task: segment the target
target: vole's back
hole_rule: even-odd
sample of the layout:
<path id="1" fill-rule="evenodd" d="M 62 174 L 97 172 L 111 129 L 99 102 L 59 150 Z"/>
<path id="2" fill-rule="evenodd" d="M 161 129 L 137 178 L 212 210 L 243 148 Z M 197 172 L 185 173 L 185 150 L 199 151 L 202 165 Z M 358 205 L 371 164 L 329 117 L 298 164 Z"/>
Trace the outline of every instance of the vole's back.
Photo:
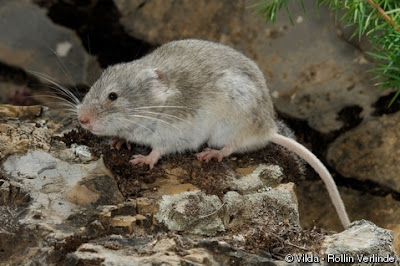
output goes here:
<path id="1" fill-rule="evenodd" d="M 258 116 L 256 120 L 263 119 L 268 120 L 268 123 L 273 123 L 274 112 L 268 89 L 262 72 L 254 62 L 239 52 L 225 45 L 208 41 L 200 40 L 182 40 L 171 42 L 163 45 L 145 57 L 140 60 L 141 67 L 152 67 L 157 68 L 166 73 L 170 82 L 175 85 L 177 89 L 181 91 L 185 99 L 191 98 L 195 107 L 204 106 L 205 101 L 211 101 L 216 100 L 221 106 L 224 102 L 232 105 L 239 104 L 238 108 L 249 111 L 246 115 Z M 231 109 L 223 105 L 224 110 Z"/>
<path id="2" fill-rule="evenodd" d="M 258 74 L 262 79 L 262 74 L 255 63 L 240 53 L 226 45 L 202 40 L 182 40 L 180 41 L 174 41 L 163 45 L 147 56 L 143 58 L 142 63 L 152 65 L 161 65 L 166 68 L 165 71 L 177 71 L 184 72 L 185 70 L 198 73 L 199 75 L 206 76 L 212 75 L 216 72 L 222 71 L 228 67 L 237 67 L 245 71 L 251 72 L 253 74 Z"/>

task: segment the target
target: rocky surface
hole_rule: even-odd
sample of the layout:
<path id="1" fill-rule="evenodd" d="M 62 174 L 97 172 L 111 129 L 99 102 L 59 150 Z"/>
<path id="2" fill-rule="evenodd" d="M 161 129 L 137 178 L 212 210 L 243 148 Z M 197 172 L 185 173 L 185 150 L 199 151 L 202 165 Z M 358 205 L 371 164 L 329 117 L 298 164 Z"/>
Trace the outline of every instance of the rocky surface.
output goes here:
<path id="1" fill-rule="evenodd" d="M 74 32 L 66 28 L 54 24 L 46 15 L 46 11 L 33 4 L 28 0 L 21 1 L 2 1 L 0 5 L 0 32 L 8 34 L 0 34 L 0 61 L 5 64 L 31 71 L 39 72 L 59 83 L 74 85 L 79 83 L 90 84 L 94 82 L 99 76 L 101 70 L 96 59 L 88 54 L 82 45 L 81 41 Z"/>
<path id="2" fill-rule="evenodd" d="M 249 168 L 243 167 L 233 172 L 215 172 L 209 178 L 225 180 L 227 192 L 220 196 L 206 193 L 193 184 L 187 183 L 185 167 L 170 167 L 168 162 L 155 168 L 165 168 L 169 177 L 160 177 L 153 183 L 140 185 L 142 197 L 127 197 L 120 192 L 121 176 L 108 169 L 113 169 L 108 157 L 98 158 L 91 147 L 71 143 L 69 149 L 60 136 L 65 127 L 59 117 L 46 108 L 38 106 L 24 107 L 1 105 L 1 109 L 9 117 L 0 123 L 0 135 L 8 143 L 14 142 L 14 149 L 10 149 L 5 145 L 0 146 L 2 155 L 0 189 L 0 250 L 2 254 L 0 262 L 9 265 L 20 265 L 29 262 L 56 265 L 98 265 L 111 264 L 118 265 L 166 263 L 171 266 L 189 262 L 195 265 L 250 265 L 278 265 L 284 260 L 284 254 L 302 253 L 306 250 L 321 258 L 328 254 L 334 254 L 343 245 L 357 253 L 361 240 L 371 239 L 369 246 L 359 252 L 368 255 L 379 249 L 380 253 L 395 258 L 392 234 L 367 222 L 357 222 L 341 233 L 335 234 L 317 230 L 305 230 L 301 228 L 295 187 L 292 183 L 281 184 L 283 172 L 281 167 L 276 165 L 261 165 Z M 371 230 L 379 234 L 379 239 L 374 235 L 364 233 L 362 239 L 347 243 L 343 234 L 354 234 L 354 230 L 365 232 Z M 13 140 L 9 137 L 17 135 L 22 128 L 27 132 L 27 137 Z M 144 171 L 130 166 L 135 171 Z"/>
<path id="3" fill-rule="evenodd" d="M 339 191 L 343 200 L 351 220 L 359 220 L 367 218 L 385 229 L 391 229 L 398 224 L 400 217 L 400 202 L 391 195 L 382 196 L 378 195 L 373 195 L 364 191 L 345 187 L 339 187 Z M 333 205 L 330 200 L 326 195 L 325 187 L 322 181 L 318 180 L 304 180 L 295 188 L 298 196 L 300 219 L 301 225 L 305 228 L 310 228 L 313 226 L 324 228 L 329 228 L 337 231 L 341 230 L 340 224 Z M 400 248 L 396 250 L 400 253 Z"/>
<path id="4" fill-rule="evenodd" d="M 371 180 L 383 186 L 394 190 L 400 193 L 400 181 L 398 177 L 400 161 L 400 137 L 398 127 L 399 127 L 400 117 L 399 113 L 385 115 L 378 117 L 372 117 L 364 121 L 356 128 L 345 133 L 336 139 L 328 150 L 327 155 L 328 162 L 344 177 L 355 177 L 361 180 Z"/>
<path id="5" fill-rule="evenodd" d="M 332 236 L 327 236 L 322 244 L 324 251 L 328 254 L 334 254 L 338 256 L 336 263 L 352 263 L 355 265 L 376 264 L 384 265 L 391 264 L 396 264 L 396 261 L 392 259 L 396 254 L 392 246 L 392 241 L 393 235 L 391 231 L 376 227 L 375 225 L 370 222 L 363 220 L 357 221 L 348 226 L 346 231 Z M 380 258 L 377 260 L 374 258 Z"/>

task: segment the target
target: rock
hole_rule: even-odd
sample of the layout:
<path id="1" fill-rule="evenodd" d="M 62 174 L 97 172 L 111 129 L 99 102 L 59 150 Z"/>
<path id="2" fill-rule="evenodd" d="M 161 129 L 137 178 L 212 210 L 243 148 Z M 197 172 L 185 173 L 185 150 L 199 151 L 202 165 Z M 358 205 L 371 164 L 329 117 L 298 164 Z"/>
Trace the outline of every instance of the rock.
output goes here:
<path id="1" fill-rule="evenodd" d="M 194 3 L 190 1 L 175 1 L 171 0 L 159 2 L 144 2 L 137 0 L 132 1 L 113 1 L 122 15 L 120 21 L 127 33 L 139 39 L 146 40 L 153 44 L 161 44 L 171 40 L 189 38 L 196 36 L 215 40 L 223 37 L 221 34 L 225 36 L 233 31 L 240 32 L 236 27 L 241 23 L 241 17 L 232 14 L 240 13 L 246 6 L 244 2 L 233 2 L 228 0 L 218 1 L 213 1 L 201 0 Z M 159 21 L 159 17 L 163 19 L 156 26 L 153 21 Z"/>
<path id="2" fill-rule="evenodd" d="M 385 93 L 376 89 L 370 75 L 365 72 L 373 66 L 359 50 L 336 35 L 336 26 L 327 7 L 323 6 L 317 11 L 314 3 L 304 2 L 307 15 L 305 19 L 300 3 L 288 3 L 289 9 L 296 22 L 295 28 L 291 26 L 284 7 L 277 15 L 276 24 L 266 23 L 261 16 L 254 15 L 255 9 L 249 8 L 255 1 L 195 1 L 176 1 L 148 2 L 136 1 L 114 1 L 122 15 L 121 23 L 130 35 L 154 44 L 161 44 L 175 39 L 198 38 L 226 43 L 243 52 L 255 61 L 264 73 L 274 98 L 275 106 L 280 112 L 291 117 L 306 120 L 311 127 L 323 133 L 327 133 L 340 129 L 345 125 L 338 118 L 338 113 L 346 108 L 355 107 L 360 108 L 360 118 L 368 117 L 373 111 L 372 104 Z"/>
<path id="3" fill-rule="evenodd" d="M 58 159 L 43 151 L 31 151 L 24 155 L 15 155 L 9 156 L 3 164 L 3 170 L 13 184 L 19 186 L 23 191 L 27 191 L 31 198 L 36 200 L 29 205 L 30 214 L 25 218 L 25 222 L 30 223 L 31 216 L 41 213 L 41 221 L 49 225 L 56 225 L 71 215 L 82 206 L 90 207 L 95 205 L 99 202 L 113 204 L 123 201 L 123 197 L 116 188 L 116 184 L 112 187 L 113 182 L 109 182 L 103 187 L 96 185 L 105 173 L 100 174 L 101 170 L 104 166 L 102 160 L 88 164 L 81 165 L 77 164 L 69 164 Z M 112 195 L 109 199 L 103 199 L 106 191 Z M 44 211 L 41 206 L 47 206 Z"/>
<path id="4" fill-rule="evenodd" d="M 82 145 L 72 144 L 71 147 L 72 152 L 82 161 L 88 161 L 93 160 L 93 156 L 90 151 L 89 147 L 85 145 Z"/>
<path id="5" fill-rule="evenodd" d="M 224 220 L 227 228 L 234 230 L 234 229 L 239 228 L 246 224 L 252 223 L 267 224 L 279 221 L 286 221 L 294 226 L 299 226 L 299 215 L 297 207 L 297 199 L 293 189 L 294 189 L 294 184 L 290 183 L 291 184 L 281 185 L 268 191 L 246 195 L 241 195 L 234 191 L 230 191 L 225 194 L 223 201 L 225 205 Z"/>
<path id="6" fill-rule="evenodd" d="M 196 192 L 185 192 L 170 196 L 163 196 L 158 214 L 155 215 L 156 219 L 161 223 L 165 223 L 170 230 L 187 231 L 198 234 L 205 235 L 214 235 L 218 232 L 223 232 L 225 228 L 221 219 L 218 214 L 223 205 L 216 195 L 207 195 L 202 192 L 194 191 Z"/>
<path id="7" fill-rule="evenodd" d="M 12 205 L 13 206 L 27 205 L 31 200 L 31 196 L 25 191 L 21 189 L 22 188 L 10 182 L 10 181 L 2 179 L 0 179 L 0 206 Z"/>
<path id="8" fill-rule="evenodd" d="M 322 247 L 323 253 L 327 254 L 327 260 L 325 261 L 325 265 L 331 265 L 327 263 L 336 263 L 340 262 L 345 263 L 352 263 L 352 265 L 364 265 L 370 263 L 377 265 L 384 265 L 393 264 L 398 265 L 398 259 L 393 247 L 393 235 L 390 231 L 378 227 L 369 221 L 362 220 L 360 221 L 356 221 L 350 224 L 345 231 L 325 238 Z M 385 259 L 385 261 L 380 261 L 380 259 Z"/>
<path id="9" fill-rule="evenodd" d="M 99 220 L 104 228 L 110 232 L 114 234 L 124 234 L 141 233 L 153 226 L 153 222 L 151 218 L 153 214 L 145 213 L 142 208 L 137 207 L 136 201 L 127 201 L 116 206 L 114 205 L 103 206 L 99 208 L 101 211 L 99 214 Z"/>
<path id="10" fill-rule="evenodd" d="M 384 92 L 374 89 L 374 84 L 371 80 L 371 76 L 366 71 L 374 66 L 371 62 L 359 60 L 360 52 L 354 47 L 336 36 L 335 27 L 330 13 L 325 6 L 316 11 L 315 3 L 304 2 L 307 16 L 293 28 L 289 25 L 287 30 L 282 30 L 276 38 L 268 39 L 264 49 L 260 52 L 260 56 L 269 66 L 261 66 L 267 76 L 274 100 L 276 109 L 285 114 L 299 119 L 306 120 L 311 127 L 323 133 L 327 133 L 343 128 L 343 122 L 339 120 L 338 113 L 346 108 L 358 106 L 361 111 L 359 115 L 361 119 L 373 113 L 371 106 Z M 296 18 L 304 16 L 301 5 L 293 3 L 290 7 L 292 17 Z M 278 15 L 277 23 L 274 27 L 283 28 L 288 22 L 283 14 L 287 12 L 283 9 Z"/>
<path id="11" fill-rule="evenodd" d="M 59 124 L 46 108 L 38 113 L 34 106 L 32 115 L 10 117 L 0 127 L 10 126 L 1 137 L 20 136 L 20 129 L 29 129 L 31 133 L 27 135 L 29 145 L 11 149 L 6 144 L 14 145 L 11 139 L 5 139 L 2 151 L 4 155 L 0 165 L 0 253 L 0 264 L 23 265 L 35 261 L 48 265 L 66 264 L 71 265 L 129 265 L 133 264 L 144 265 L 166 263 L 172 265 L 190 264 L 195 265 L 230 265 L 234 262 L 243 265 L 283 265 L 279 254 L 292 254 L 305 251 L 295 248 L 306 246 L 309 251 L 316 254 L 326 233 L 304 230 L 300 227 L 297 201 L 293 184 L 279 184 L 282 179 L 282 167 L 272 165 L 247 166 L 220 173 L 216 178 L 226 183 L 222 196 L 209 195 L 187 182 L 191 169 L 164 164 L 158 173 L 166 172 L 165 176 L 157 178 L 156 182 L 147 184 L 141 197 L 123 198 L 116 181 L 119 177 L 111 173 L 104 165 L 102 158 L 96 158 L 92 149 L 88 150 L 85 145 L 73 145 L 69 148 L 55 136 L 67 127 Z M 379 235 L 378 240 L 385 243 L 390 250 L 392 238 L 381 229 L 375 228 Z M 43 135 L 33 143 L 34 131 L 40 129 Z M 25 114 L 23 107 L 12 107 L 16 114 Z M 335 245 L 341 241 L 340 235 L 329 242 Z M 148 175 L 157 173 L 155 168 Z M 357 250 L 352 245 L 349 250 Z M 72 139 L 64 138 L 67 143 Z"/>
<path id="12" fill-rule="evenodd" d="M 353 24 L 353 26 L 347 26 L 345 22 L 341 20 L 337 20 L 339 21 L 336 21 L 337 28 L 337 32 L 338 36 L 343 38 L 350 43 L 361 50 L 365 52 L 371 52 L 374 50 L 373 45 L 369 41 L 367 36 L 363 35 L 359 36 L 358 34 L 353 36 L 354 32 L 356 28 Z M 342 13 L 338 16 L 340 17 L 345 13 L 341 12 L 339 13 Z M 366 56 L 369 57 L 368 53 Z"/>
<path id="13" fill-rule="evenodd" d="M 116 236 L 111 236 L 96 241 L 96 243 L 87 243 L 81 246 L 76 252 L 68 254 L 66 262 L 69 265 L 109 265 L 151 265 L 155 264 L 170 265 L 231 265 L 233 261 L 242 265 L 277 265 L 270 259 L 247 253 L 232 247 L 225 242 L 204 240 L 194 242 L 188 250 L 179 252 L 181 243 L 185 243 L 187 239 L 179 236 L 175 236 L 175 240 L 171 239 L 150 240 L 148 239 L 122 239 Z"/>
<path id="14" fill-rule="evenodd" d="M 269 265 L 271 266 L 280 265 L 279 262 L 272 260 L 268 253 L 264 253 L 260 255 L 248 253 L 243 251 L 242 249 L 233 247 L 224 241 L 212 240 L 205 239 L 198 242 L 197 247 L 201 247 L 213 253 L 215 259 L 223 265 L 230 265 L 234 264 L 243 265 Z"/>
<path id="15" fill-rule="evenodd" d="M 242 173 L 246 174 L 233 179 L 232 183 L 232 189 L 240 192 L 246 194 L 266 187 L 270 187 L 279 184 L 283 177 L 282 167 L 275 165 L 264 165 L 260 164 L 256 169 L 254 169 L 249 173 L 244 169 L 236 169 L 236 172 Z"/>
<path id="16" fill-rule="evenodd" d="M 371 221 L 378 226 L 389 229 L 390 224 L 396 224 L 400 219 L 400 202 L 392 197 L 390 194 L 384 197 L 376 195 L 372 195 L 363 191 L 344 187 L 339 187 L 339 191 L 342 198 L 348 214 L 351 221 L 365 219 Z M 301 182 L 296 188 L 296 193 L 299 204 L 300 221 L 303 228 L 311 228 L 315 226 L 322 228 L 328 228 L 339 232 L 343 229 L 331 200 L 328 196 L 324 183 L 320 180 L 306 180 Z"/>
<path id="17" fill-rule="evenodd" d="M 38 105 L 32 106 L 17 106 L 6 104 L 2 104 L 4 105 L 0 105 L 0 116 L 3 118 L 11 118 L 26 119 L 39 117 L 41 115 L 43 107 Z"/>
<path id="18" fill-rule="evenodd" d="M 37 106 L 18 107 L 10 105 L 0 105 L 0 111 L 1 115 L 5 120 L 0 122 L 0 160 L 3 159 L 12 154 L 19 153 L 25 153 L 29 149 L 40 149 L 46 151 L 50 151 L 51 135 L 46 125 L 46 115 L 40 116 L 47 110 L 45 107 Z M 28 119 L 37 118 L 35 121 L 23 122 L 19 119 Z"/>
<path id="19" fill-rule="evenodd" d="M 157 213 L 159 208 L 159 203 L 157 200 L 153 199 L 140 197 L 136 199 L 137 209 L 139 214 L 140 213 L 146 215 L 153 215 Z"/>
<path id="20" fill-rule="evenodd" d="M 7 103 L 15 105 L 32 105 L 33 103 L 33 99 L 28 96 L 31 96 L 30 91 L 27 87 L 26 84 L 16 84 L 19 82 L 12 82 L 0 81 L 0 104 L 5 103 Z"/>
<path id="21" fill-rule="evenodd" d="M 167 169 L 166 168 L 167 175 L 168 173 L 168 178 L 161 178 L 157 179 L 154 183 L 150 185 L 153 189 L 154 190 L 149 193 L 152 194 L 157 194 L 161 196 L 164 195 L 169 195 L 178 194 L 182 192 L 194 191 L 198 191 L 199 189 L 195 186 L 193 184 L 187 183 L 182 184 L 178 179 L 180 175 L 175 175 L 170 173 L 174 172 Z M 151 195 L 145 194 L 145 196 L 149 196 Z"/>
<path id="22" fill-rule="evenodd" d="M 394 247 L 395 250 L 398 255 L 400 252 L 400 224 L 389 224 L 387 228 L 392 231 L 394 239 L 393 243 Z"/>
<path id="23" fill-rule="evenodd" d="M 182 261 L 180 257 L 172 251 L 175 247 L 175 242 L 171 239 L 164 239 L 154 243 L 150 243 L 143 247 L 140 247 L 144 252 L 150 255 L 140 256 L 132 256 L 138 251 L 136 251 L 139 247 L 133 245 L 130 249 L 127 244 L 123 243 L 111 249 L 104 247 L 104 243 L 98 244 L 87 243 L 81 246 L 76 252 L 69 254 L 66 259 L 66 265 L 142 265 L 163 264 L 167 261 L 169 265 L 179 265 Z M 117 244 L 121 240 L 123 240 L 118 238 L 114 240 Z M 107 246 L 111 246 L 109 242 Z"/>
<path id="24" fill-rule="evenodd" d="M 400 137 L 399 130 L 400 114 L 396 113 L 389 115 L 384 115 L 381 117 L 372 117 L 364 121 L 356 128 L 345 133 L 336 139 L 330 146 L 327 153 L 327 159 L 330 165 L 334 167 L 342 176 L 356 178 L 362 180 L 371 180 L 383 186 L 400 192 L 400 181 L 398 178 L 400 159 Z"/>
<path id="25" fill-rule="evenodd" d="M 95 58 L 89 55 L 85 50 L 76 34 L 72 31 L 63 27 L 54 24 L 46 15 L 46 11 L 33 4 L 28 0 L 21 1 L 3 1 L 0 5 L 0 32 L 9 32 L 0 36 L 0 59 L 3 63 L 27 70 L 39 72 L 62 84 L 92 84 L 99 76 L 101 72 L 100 67 Z"/>
<path id="26" fill-rule="evenodd" d="M 286 220 L 291 224 L 298 226 L 299 220 L 296 197 L 293 184 L 281 185 L 275 188 L 266 187 L 265 183 L 269 183 L 262 177 L 266 173 L 275 177 L 277 175 L 273 170 L 279 171 L 278 175 L 282 175 L 281 168 L 268 167 L 261 165 L 250 174 L 233 180 L 232 189 L 240 191 L 245 191 L 247 195 L 241 195 L 234 191 L 230 191 L 225 194 L 222 203 L 216 196 L 210 195 L 205 195 L 204 192 L 196 191 L 163 196 L 160 205 L 160 210 L 155 216 L 159 222 L 167 225 L 170 230 L 187 231 L 203 235 L 214 235 L 218 232 L 225 231 L 225 227 L 230 229 L 239 228 L 244 224 L 251 222 L 256 223 L 264 223 L 269 220 L 280 221 Z M 252 184 L 249 189 L 248 183 Z M 265 169 L 272 169 L 269 172 Z M 253 191 L 259 189 L 261 191 Z"/>

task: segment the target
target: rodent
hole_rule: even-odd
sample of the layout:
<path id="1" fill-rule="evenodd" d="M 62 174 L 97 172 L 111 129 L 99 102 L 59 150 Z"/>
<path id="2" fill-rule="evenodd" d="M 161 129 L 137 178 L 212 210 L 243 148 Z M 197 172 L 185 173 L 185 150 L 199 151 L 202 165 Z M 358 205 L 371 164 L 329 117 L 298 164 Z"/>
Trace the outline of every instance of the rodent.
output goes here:
<path id="1" fill-rule="evenodd" d="M 270 142 L 281 145 L 296 153 L 313 167 L 325 183 L 343 226 L 346 227 L 350 222 L 336 185 L 330 173 L 317 157 L 299 143 L 278 133 L 275 113 L 269 91 L 263 74 L 256 63 L 241 53 L 226 45 L 202 40 L 180 40 L 166 43 L 141 59 L 108 67 L 93 85 L 77 108 L 78 119 L 82 127 L 97 135 L 117 138 L 112 144 L 118 148 L 126 141 L 150 146 L 152 150 L 149 155 L 135 155 L 130 162 L 134 165 L 139 164 L 147 164 L 152 168 L 163 155 L 192 150 L 197 151 L 205 142 L 209 147 L 196 155 L 199 160 L 208 162 L 212 159 L 219 161 L 233 153 L 252 151 L 264 147 Z"/>

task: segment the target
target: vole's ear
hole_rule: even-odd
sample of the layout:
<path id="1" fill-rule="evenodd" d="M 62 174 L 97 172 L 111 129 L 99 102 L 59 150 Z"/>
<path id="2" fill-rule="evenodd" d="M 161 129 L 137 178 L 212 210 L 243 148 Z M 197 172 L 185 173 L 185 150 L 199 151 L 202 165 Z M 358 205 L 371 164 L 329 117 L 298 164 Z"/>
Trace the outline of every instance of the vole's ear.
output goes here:
<path id="1" fill-rule="evenodd" d="M 174 91 L 169 88 L 169 82 L 168 78 L 162 70 L 158 69 L 144 69 L 142 75 L 140 75 L 144 78 L 144 82 L 145 82 L 155 98 L 164 101 L 168 98 L 168 96 Z"/>
<path id="2" fill-rule="evenodd" d="M 168 87 L 168 79 L 164 72 L 162 70 L 158 69 L 145 69 L 139 75 L 142 80 L 142 81 L 146 82 L 156 80 L 159 82 L 163 83 L 164 85 Z"/>
<path id="3" fill-rule="evenodd" d="M 146 69 L 141 72 L 139 76 L 142 81 L 142 82 L 149 83 L 154 86 L 155 85 L 160 85 L 159 89 L 160 89 L 164 91 L 168 90 L 169 84 L 168 78 L 162 70 L 158 69 Z"/>
<path id="4" fill-rule="evenodd" d="M 168 87 L 169 83 L 168 81 L 168 77 L 159 69 L 155 69 L 154 71 L 155 71 L 158 77 L 158 78 L 160 81 L 161 82 Z"/>

